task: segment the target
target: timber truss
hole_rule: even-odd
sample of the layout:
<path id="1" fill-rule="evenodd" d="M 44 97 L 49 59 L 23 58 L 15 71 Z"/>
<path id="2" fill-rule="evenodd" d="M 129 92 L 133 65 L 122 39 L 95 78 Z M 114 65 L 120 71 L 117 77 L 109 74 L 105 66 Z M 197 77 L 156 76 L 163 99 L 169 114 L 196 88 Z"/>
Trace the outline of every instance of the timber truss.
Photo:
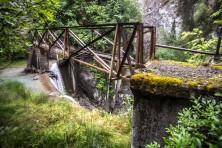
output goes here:
<path id="1" fill-rule="evenodd" d="M 143 23 L 119 23 L 117 24 L 91 25 L 87 26 L 63 27 L 57 28 L 35 29 L 29 31 L 31 39 L 33 46 L 43 49 L 47 52 L 51 54 L 55 54 L 61 59 L 73 60 L 74 61 L 87 66 L 109 74 L 109 80 L 122 79 L 127 78 L 134 74 L 134 70 L 138 67 L 142 67 L 144 63 L 144 59 L 148 59 L 153 57 L 155 53 L 156 32 L 155 27 L 151 26 L 144 26 Z M 149 51 L 149 54 L 144 52 L 143 42 L 145 33 L 150 39 L 150 46 L 145 48 Z"/>

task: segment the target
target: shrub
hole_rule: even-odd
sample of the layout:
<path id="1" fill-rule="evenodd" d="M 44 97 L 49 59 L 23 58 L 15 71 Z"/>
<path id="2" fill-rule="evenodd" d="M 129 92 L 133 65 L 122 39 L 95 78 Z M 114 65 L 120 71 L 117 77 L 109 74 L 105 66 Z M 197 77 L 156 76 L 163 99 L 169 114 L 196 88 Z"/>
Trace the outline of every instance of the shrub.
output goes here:
<path id="1" fill-rule="evenodd" d="M 165 143 L 165 147 L 179 147 L 177 148 L 184 147 L 222 147 L 222 102 L 216 102 L 215 100 L 211 99 L 205 99 L 197 98 L 199 99 L 192 100 L 193 104 L 194 105 L 190 108 L 186 108 L 179 112 L 178 121 L 178 125 L 174 126 L 171 125 L 167 130 L 167 132 L 171 134 L 169 137 L 165 137 L 164 139 Z M 145 146 L 148 148 L 153 147 L 161 147 L 155 142 L 149 145 Z"/>

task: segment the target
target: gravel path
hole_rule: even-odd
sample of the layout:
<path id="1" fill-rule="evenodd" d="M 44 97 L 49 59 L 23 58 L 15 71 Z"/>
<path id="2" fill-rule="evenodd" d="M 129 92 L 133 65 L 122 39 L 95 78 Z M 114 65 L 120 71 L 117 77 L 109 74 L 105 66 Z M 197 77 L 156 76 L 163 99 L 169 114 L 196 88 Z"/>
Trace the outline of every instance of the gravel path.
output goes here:
<path id="1" fill-rule="evenodd" d="M 209 66 L 197 66 L 197 67 L 187 64 L 179 63 L 168 61 L 154 61 L 146 64 L 147 69 L 144 71 L 152 71 L 157 73 L 161 75 L 170 76 L 176 76 L 188 78 L 199 78 L 203 79 L 215 77 L 221 77 L 222 79 L 222 69 L 218 70 L 220 69 L 213 68 Z"/>

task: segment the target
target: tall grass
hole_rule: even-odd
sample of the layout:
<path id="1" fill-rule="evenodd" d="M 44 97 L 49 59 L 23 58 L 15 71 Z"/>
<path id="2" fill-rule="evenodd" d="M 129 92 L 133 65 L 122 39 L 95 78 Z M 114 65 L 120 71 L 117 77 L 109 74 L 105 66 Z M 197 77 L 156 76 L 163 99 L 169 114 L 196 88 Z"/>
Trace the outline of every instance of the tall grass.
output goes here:
<path id="1" fill-rule="evenodd" d="M 45 95 L 40 93 L 35 93 L 28 91 L 20 82 L 5 82 L 0 84 L 0 147 L 73 147 L 77 148 L 92 147 L 100 148 L 122 147 L 120 148 L 130 147 L 131 127 L 131 117 L 127 114 L 123 115 L 112 115 L 98 110 L 90 111 L 87 110 L 78 105 L 73 104 L 66 100 L 54 98 L 49 98 Z"/>

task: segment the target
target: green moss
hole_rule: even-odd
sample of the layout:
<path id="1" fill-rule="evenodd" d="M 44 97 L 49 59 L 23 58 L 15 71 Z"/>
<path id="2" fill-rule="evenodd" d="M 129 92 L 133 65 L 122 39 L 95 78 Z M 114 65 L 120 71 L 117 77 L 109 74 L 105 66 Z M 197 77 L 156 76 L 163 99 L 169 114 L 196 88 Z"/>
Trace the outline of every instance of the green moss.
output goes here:
<path id="1" fill-rule="evenodd" d="M 197 66 L 197 65 L 185 62 L 181 62 L 169 60 L 166 60 L 166 62 L 172 63 L 183 66 L 188 66 L 189 67 L 196 68 Z"/>
<path id="2" fill-rule="evenodd" d="M 167 96 L 182 97 L 188 98 L 192 96 L 194 94 L 214 94 L 215 91 L 221 89 L 221 88 L 216 85 L 214 81 L 198 79 L 177 77 L 162 76 L 152 73 L 148 73 L 144 74 L 137 74 L 131 77 L 131 89 L 133 90 L 137 90 L 144 93 L 144 92 L 150 94 Z"/>
<path id="3" fill-rule="evenodd" d="M 196 82 L 192 81 L 187 81 L 188 87 L 197 87 L 199 83 L 195 81 Z"/>
<path id="4" fill-rule="evenodd" d="M 219 70 L 222 70 L 222 65 L 214 65 L 210 67 L 215 69 Z"/>
<path id="5" fill-rule="evenodd" d="M 169 95 L 174 92 L 175 89 L 179 90 L 176 92 L 180 92 L 180 90 L 182 86 L 183 82 L 180 79 L 172 77 L 161 76 L 151 73 L 147 73 L 149 74 L 137 74 L 132 77 L 131 82 L 131 86 L 135 88 L 136 89 L 141 89 L 153 94 L 164 94 Z"/>
<path id="6" fill-rule="evenodd" d="M 206 86 L 207 91 L 211 91 L 215 90 L 216 87 L 213 85 L 211 84 Z"/>

